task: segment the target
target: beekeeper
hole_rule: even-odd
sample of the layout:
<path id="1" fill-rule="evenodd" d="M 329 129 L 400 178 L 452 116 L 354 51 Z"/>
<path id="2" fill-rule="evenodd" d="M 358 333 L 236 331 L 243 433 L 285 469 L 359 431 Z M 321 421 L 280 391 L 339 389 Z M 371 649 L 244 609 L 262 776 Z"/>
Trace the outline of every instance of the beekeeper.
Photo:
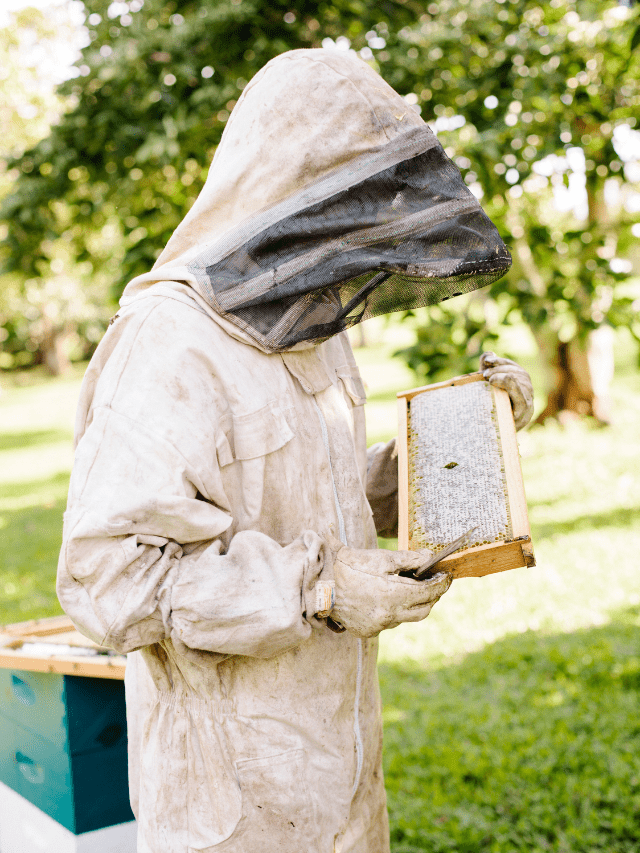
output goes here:
<path id="1" fill-rule="evenodd" d="M 351 54 L 300 49 L 271 60 L 246 87 L 225 129 L 204 189 L 150 272 L 129 283 L 117 314 L 87 370 L 77 419 L 76 450 L 59 567 L 58 598 L 81 632 L 99 643 L 129 654 L 126 679 L 130 753 L 130 789 L 142 853 L 382 853 L 390 849 L 381 763 L 381 716 L 376 670 L 377 635 L 384 629 L 425 618 L 451 581 L 444 572 L 422 582 L 397 573 L 420 566 L 425 554 L 376 550 L 376 529 L 391 533 L 397 521 L 395 442 L 366 451 L 363 406 L 366 397 L 344 329 L 370 316 L 433 303 L 491 282 L 507 270 L 511 259 L 498 234 L 425 123 L 370 67 Z M 486 376 L 509 390 L 521 426 L 531 417 L 528 375 L 514 363 L 489 355 Z"/>

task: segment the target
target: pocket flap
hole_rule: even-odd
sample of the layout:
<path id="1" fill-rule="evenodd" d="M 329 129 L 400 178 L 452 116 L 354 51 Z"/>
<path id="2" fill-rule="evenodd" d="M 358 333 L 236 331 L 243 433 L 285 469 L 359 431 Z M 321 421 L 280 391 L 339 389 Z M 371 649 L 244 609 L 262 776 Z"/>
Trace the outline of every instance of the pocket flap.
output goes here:
<path id="1" fill-rule="evenodd" d="M 292 439 L 294 434 L 285 415 L 285 410 L 277 404 L 272 403 L 250 414 L 233 417 L 233 455 L 236 460 L 248 460 L 269 454 L 281 448 Z M 286 410 L 290 417 L 294 414 L 291 408 Z"/>

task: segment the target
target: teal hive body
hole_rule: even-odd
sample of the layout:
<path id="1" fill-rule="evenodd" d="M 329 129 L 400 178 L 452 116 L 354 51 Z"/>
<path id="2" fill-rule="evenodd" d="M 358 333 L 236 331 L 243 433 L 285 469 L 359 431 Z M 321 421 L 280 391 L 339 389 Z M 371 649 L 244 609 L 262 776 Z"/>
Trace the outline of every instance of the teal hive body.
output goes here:
<path id="1" fill-rule="evenodd" d="M 6 669 L 0 669 L 0 780 L 71 831 L 77 834 L 133 820 L 128 797 L 126 717 L 123 682 L 115 680 Z"/>

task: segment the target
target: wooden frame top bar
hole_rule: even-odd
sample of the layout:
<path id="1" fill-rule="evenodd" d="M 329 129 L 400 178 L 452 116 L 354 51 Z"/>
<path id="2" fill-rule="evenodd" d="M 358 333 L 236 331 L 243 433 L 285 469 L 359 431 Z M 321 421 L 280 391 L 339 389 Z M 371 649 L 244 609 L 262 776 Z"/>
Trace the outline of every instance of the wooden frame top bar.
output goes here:
<path id="1" fill-rule="evenodd" d="M 44 643 L 48 645 L 59 645 L 86 649 L 99 650 L 101 647 L 78 632 L 68 616 L 58 616 L 2 626 L 0 626 L 0 668 L 112 679 L 124 679 L 126 656 L 113 654 L 76 655 L 66 650 L 58 654 L 39 655 L 18 651 L 26 644 Z"/>
<path id="2" fill-rule="evenodd" d="M 438 389 L 456 385 L 463 385 L 472 382 L 481 381 L 485 381 L 482 372 L 477 372 L 454 377 L 451 379 L 440 382 L 403 391 L 397 393 L 397 398 L 402 399 L 410 400 L 414 397 L 422 393 Z"/>

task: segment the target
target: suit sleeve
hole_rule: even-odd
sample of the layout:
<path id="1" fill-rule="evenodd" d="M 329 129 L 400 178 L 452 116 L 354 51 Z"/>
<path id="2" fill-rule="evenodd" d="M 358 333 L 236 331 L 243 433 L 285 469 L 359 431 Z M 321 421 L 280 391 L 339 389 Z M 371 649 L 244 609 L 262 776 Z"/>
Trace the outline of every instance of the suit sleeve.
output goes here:
<path id="1" fill-rule="evenodd" d="M 302 531 L 296 540 L 284 547 L 260 532 L 241 531 L 233 535 L 233 500 L 224 491 L 216 454 L 219 428 L 214 397 L 205 398 L 211 386 L 210 368 L 184 351 L 173 361 L 166 356 L 154 367 L 136 351 L 137 343 L 127 355 L 125 368 L 112 378 L 107 364 L 100 379 L 118 393 L 101 393 L 76 451 L 58 570 L 57 590 L 61 604 L 80 631 L 97 642 L 125 653 L 172 637 L 190 647 L 221 653 L 269 657 L 301 643 L 312 631 L 305 603 L 313 599 L 311 591 L 323 566 L 322 541 L 313 531 Z M 185 383 L 197 388 L 201 379 L 204 384 L 191 399 L 183 393 Z"/>

